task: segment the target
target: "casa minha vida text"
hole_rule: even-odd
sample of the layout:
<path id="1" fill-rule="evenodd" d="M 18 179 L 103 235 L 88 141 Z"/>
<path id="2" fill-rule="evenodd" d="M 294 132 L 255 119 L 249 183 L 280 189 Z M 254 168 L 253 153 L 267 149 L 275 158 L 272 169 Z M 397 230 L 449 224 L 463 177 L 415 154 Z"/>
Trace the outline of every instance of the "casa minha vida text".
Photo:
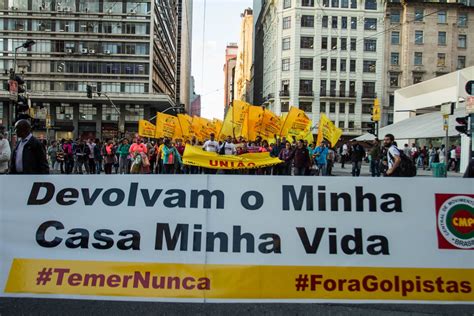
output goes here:
<path id="1" fill-rule="evenodd" d="M 27 205 L 40 208 L 64 210 L 75 204 L 101 213 L 101 209 L 141 207 L 162 209 L 192 209 L 214 212 L 225 212 L 234 209 L 239 205 L 226 206 L 225 193 L 221 190 L 201 190 L 165 189 L 140 187 L 139 183 L 131 183 L 128 190 L 117 188 L 57 188 L 52 182 L 34 182 L 27 200 Z M 281 254 L 286 247 L 296 247 L 286 243 L 278 233 L 265 231 L 256 233 L 247 231 L 244 225 L 235 225 L 224 231 L 204 231 L 202 223 L 172 223 L 159 222 L 152 223 L 154 232 L 154 251 L 181 251 L 204 252 Z M 325 186 L 298 185 L 281 185 L 281 212 L 296 215 L 303 212 L 310 212 L 316 215 L 321 212 L 364 213 L 385 213 L 395 215 L 403 212 L 401 195 L 393 193 L 376 194 L 364 191 L 363 186 L 355 186 L 352 192 L 329 192 Z M 68 227 L 58 219 L 53 218 L 40 224 L 36 229 L 35 236 L 38 245 L 45 248 L 65 247 L 71 249 L 98 249 L 102 250 L 117 249 L 123 251 L 141 251 L 142 232 L 131 229 L 119 231 L 109 227 L 89 229 L 85 227 Z M 313 224 L 296 225 L 293 230 L 303 251 L 309 255 L 327 254 L 332 255 L 390 255 L 389 239 L 381 233 L 370 235 L 361 228 L 355 227 L 348 233 L 340 233 L 336 227 L 323 227 L 315 220 Z M 257 212 L 264 206 L 265 198 L 260 191 L 245 191 L 240 198 L 242 208 L 249 212 Z"/>

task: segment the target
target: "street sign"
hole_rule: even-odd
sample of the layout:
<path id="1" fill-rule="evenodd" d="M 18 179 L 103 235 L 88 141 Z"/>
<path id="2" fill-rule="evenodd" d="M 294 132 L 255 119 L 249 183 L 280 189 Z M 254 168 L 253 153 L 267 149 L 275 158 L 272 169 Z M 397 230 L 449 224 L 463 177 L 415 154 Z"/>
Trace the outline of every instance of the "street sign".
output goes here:
<path id="1" fill-rule="evenodd" d="M 374 102 L 372 117 L 372 120 L 375 122 L 379 122 L 381 119 L 381 113 L 380 104 L 378 99 L 375 99 Z"/>
<path id="2" fill-rule="evenodd" d="M 446 131 L 448 130 L 449 124 L 449 115 L 443 115 L 443 130 Z"/>
<path id="3" fill-rule="evenodd" d="M 18 83 L 16 80 L 12 80 L 12 79 L 8 81 L 10 96 L 10 100 L 15 101 L 19 100 L 18 99 Z"/>
<path id="4" fill-rule="evenodd" d="M 474 112 L 474 96 L 468 96 L 466 100 L 466 113 L 469 114 L 473 114 Z"/>
<path id="5" fill-rule="evenodd" d="M 455 104 L 451 102 L 446 102 L 448 103 L 443 103 L 441 106 L 441 114 L 444 115 L 452 115 L 454 112 L 454 108 Z"/>

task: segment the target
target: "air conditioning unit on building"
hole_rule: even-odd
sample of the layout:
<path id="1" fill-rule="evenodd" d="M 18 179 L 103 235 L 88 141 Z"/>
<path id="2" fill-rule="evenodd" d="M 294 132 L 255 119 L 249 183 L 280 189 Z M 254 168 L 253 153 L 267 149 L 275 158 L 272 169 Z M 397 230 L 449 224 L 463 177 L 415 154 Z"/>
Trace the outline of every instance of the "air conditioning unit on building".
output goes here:
<path id="1" fill-rule="evenodd" d="M 71 54 L 73 53 L 73 50 L 71 49 L 66 49 L 66 53 Z"/>
<path id="2" fill-rule="evenodd" d="M 84 49 L 81 49 L 81 52 L 82 54 L 86 54 L 90 51 L 86 48 L 82 48 Z"/>
<path id="3" fill-rule="evenodd" d="M 109 50 L 104 50 L 104 54 L 109 55 L 111 54 L 111 51 Z"/>
<path id="4" fill-rule="evenodd" d="M 93 49 L 89 49 L 89 53 L 91 54 L 95 54 L 95 50 Z"/>
<path id="5" fill-rule="evenodd" d="M 130 13 L 131 15 L 135 15 L 136 14 L 136 10 L 132 9 L 131 8 Z"/>

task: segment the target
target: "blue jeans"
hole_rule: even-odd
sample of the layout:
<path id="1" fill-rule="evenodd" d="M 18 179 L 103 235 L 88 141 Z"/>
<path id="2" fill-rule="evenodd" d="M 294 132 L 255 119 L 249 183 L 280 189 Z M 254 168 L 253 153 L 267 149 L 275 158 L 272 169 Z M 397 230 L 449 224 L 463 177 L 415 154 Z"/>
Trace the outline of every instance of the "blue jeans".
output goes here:
<path id="1" fill-rule="evenodd" d="M 373 178 L 374 177 L 379 177 L 381 176 L 380 167 L 380 161 L 378 160 L 371 160 L 370 167 L 371 173 Z"/>
<path id="2" fill-rule="evenodd" d="M 358 161 L 356 162 L 352 162 L 352 176 L 355 177 L 359 177 L 360 175 L 362 163 L 362 161 Z"/>
<path id="3" fill-rule="evenodd" d="M 318 163 L 317 166 L 319 170 L 319 175 L 322 176 L 327 176 L 327 164 L 322 164 Z"/>

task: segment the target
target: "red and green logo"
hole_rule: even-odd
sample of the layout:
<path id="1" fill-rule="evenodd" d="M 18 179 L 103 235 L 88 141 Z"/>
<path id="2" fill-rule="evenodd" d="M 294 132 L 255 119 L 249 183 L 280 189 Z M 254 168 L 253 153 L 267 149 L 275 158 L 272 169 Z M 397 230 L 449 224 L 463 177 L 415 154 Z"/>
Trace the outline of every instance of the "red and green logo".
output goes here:
<path id="1" fill-rule="evenodd" d="M 438 245 L 440 249 L 463 249 L 465 250 L 474 249 L 474 195 L 436 194 L 437 221 L 438 235 Z"/>

